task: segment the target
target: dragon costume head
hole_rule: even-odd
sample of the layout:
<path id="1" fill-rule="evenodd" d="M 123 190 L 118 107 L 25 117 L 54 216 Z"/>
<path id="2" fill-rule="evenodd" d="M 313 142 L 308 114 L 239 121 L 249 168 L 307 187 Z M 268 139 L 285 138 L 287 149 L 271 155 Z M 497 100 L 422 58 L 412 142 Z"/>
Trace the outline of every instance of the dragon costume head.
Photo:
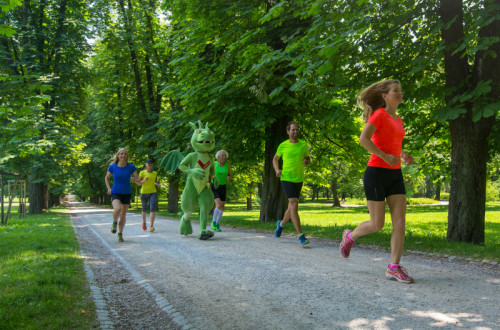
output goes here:
<path id="1" fill-rule="evenodd" d="M 188 124 L 195 130 L 191 138 L 191 144 L 195 151 L 200 152 L 208 152 L 212 151 L 215 147 L 215 134 L 208 128 L 208 122 L 203 128 L 202 122 L 198 120 L 198 128 L 193 122 Z"/>

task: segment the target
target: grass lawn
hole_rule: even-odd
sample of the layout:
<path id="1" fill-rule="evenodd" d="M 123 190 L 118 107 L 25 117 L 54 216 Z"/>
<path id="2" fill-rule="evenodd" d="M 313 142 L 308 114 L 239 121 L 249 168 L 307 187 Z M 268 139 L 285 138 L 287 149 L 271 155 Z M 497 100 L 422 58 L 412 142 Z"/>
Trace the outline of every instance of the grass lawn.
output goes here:
<path id="1" fill-rule="evenodd" d="M 480 259 L 494 260 L 500 263 L 500 203 L 487 203 L 486 212 L 485 245 L 477 245 L 447 241 L 446 237 L 447 229 L 448 205 L 417 205 L 408 207 L 405 249 L 412 250 Z M 344 228 L 354 229 L 359 223 L 369 220 L 367 206 L 334 208 L 329 204 L 322 202 L 318 203 L 308 202 L 300 204 L 299 209 L 303 231 L 309 238 L 324 238 L 336 240 L 340 240 Z M 221 222 L 222 227 L 228 226 L 264 230 L 268 230 L 271 234 L 275 229 L 275 223 L 266 223 L 258 221 L 260 211 L 258 205 L 251 211 L 246 210 L 246 203 L 226 203 L 226 209 Z M 389 248 L 392 229 L 389 212 L 387 209 L 385 228 L 381 231 L 358 239 L 358 243 L 369 244 Z M 285 227 L 284 233 L 295 234 L 294 226 L 290 221 Z M 171 214 L 164 211 L 159 211 L 159 215 L 179 218 L 179 215 Z M 133 203 L 132 211 L 140 212 L 140 203 Z M 167 209 L 167 201 L 160 201 L 160 210 Z M 198 214 L 193 214 L 193 221 L 198 220 Z"/>
<path id="2" fill-rule="evenodd" d="M 79 254 L 79 247 L 68 214 L 50 212 L 39 215 L 29 216 L 21 220 L 15 212 L 6 226 L 0 226 L 0 328 L 5 329 L 83 329 L 94 328 L 98 326 L 94 304 L 91 298 L 89 286 L 86 278 L 82 259 Z"/>

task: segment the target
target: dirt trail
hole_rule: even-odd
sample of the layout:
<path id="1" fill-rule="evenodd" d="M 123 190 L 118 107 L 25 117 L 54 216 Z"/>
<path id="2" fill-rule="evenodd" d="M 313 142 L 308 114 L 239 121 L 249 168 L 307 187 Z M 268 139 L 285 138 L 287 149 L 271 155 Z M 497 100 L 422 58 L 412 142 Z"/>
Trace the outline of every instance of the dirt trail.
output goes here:
<path id="1" fill-rule="evenodd" d="M 354 247 L 350 259 L 343 259 L 338 251 L 338 242 L 313 239 L 308 248 L 301 247 L 296 237 L 286 236 L 276 239 L 272 233 L 233 229 L 223 226 L 222 231 L 207 241 L 197 240 L 196 235 L 182 236 L 178 233 L 178 220 L 157 217 L 156 233 L 143 232 L 140 215 L 129 213 L 124 233 L 125 243 L 117 243 L 116 236 L 110 233 L 111 210 L 94 208 L 84 204 L 70 203 L 72 218 L 91 279 L 102 328 L 153 329 L 191 328 L 200 329 L 297 329 L 301 328 L 328 329 L 348 328 L 357 329 L 420 329 L 434 327 L 500 329 L 500 267 L 496 265 L 481 265 L 413 255 L 405 255 L 402 262 L 417 282 L 409 285 L 387 280 L 383 275 L 389 259 L 389 254 L 379 249 Z M 197 223 L 193 223 L 194 233 L 198 232 Z"/>

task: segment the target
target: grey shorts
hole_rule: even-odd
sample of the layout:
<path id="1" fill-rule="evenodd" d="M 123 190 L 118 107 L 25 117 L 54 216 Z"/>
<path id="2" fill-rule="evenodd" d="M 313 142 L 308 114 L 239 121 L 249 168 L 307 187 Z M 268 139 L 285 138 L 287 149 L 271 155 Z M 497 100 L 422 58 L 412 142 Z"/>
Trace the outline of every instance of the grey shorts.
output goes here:
<path id="1" fill-rule="evenodd" d="M 145 194 L 141 194 L 140 196 L 142 204 L 142 212 L 146 213 L 149 209 L 150 212 L 154 212 L 158 211 L 158 202 L 157 193 L 155 192 L 156 193 Z"/>

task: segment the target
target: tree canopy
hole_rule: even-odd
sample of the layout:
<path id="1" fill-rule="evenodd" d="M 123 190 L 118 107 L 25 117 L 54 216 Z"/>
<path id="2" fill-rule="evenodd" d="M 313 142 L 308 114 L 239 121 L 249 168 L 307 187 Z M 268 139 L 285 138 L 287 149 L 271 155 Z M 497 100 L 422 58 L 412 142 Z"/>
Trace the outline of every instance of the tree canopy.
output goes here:
<path id="1" fill-rule="evenodd" d="M 357 0 L 236 0 L 230 1 L 170 0 L 33 0 L 7 2 L 1 6 L 0 27 L 1 100 L 0 104 L 1 136 L 0 166 L 28 175 L 33 186 L 29 196 L 41 195 L 45 188 L 57 195 L 65 189 L 73 189 L 97 202 L 106 202 L 103 178 L 110 158 L 121 147 L 128 148 L 133 163 L 140 167 L 147 158 L 160 159 L 172 148 L 187 152 L 190 133 L 187 122 L 203 120 L 216 132 L 217 149 L 228 150 L 235 174 L 243 171 L 234 184 L 246 197 L 258 188 L 261 206 L 261 220 L 269 221 L 281 216 L 285 203 L 270 162 L 278 144 L 286 138 L 284 127 L 289 120 L 299 121 L 302 136 L 309 144 L 313 161 L 307 176 L 314 186 L 328 188 L 337 200 L 340 192 L 359 191 L 359 180 L 369 154 L 357 143 L 363 125 L 361 111 L 355 104 L 356 94 L 371 83 L 385 79 L 400 79 L 404 93 L 404 102 L 398 110 L 406 129 L 404 149 L 416 158 L 416 165 L 406 176 L 422 176 L 439 187 L 447 182 L 451 184 L 449 224 L 449 238 L 477 243 L 484 241 L 484 207 L 488 164 L 498 158 L 499 144 L 498 120 L 500 104 L 499 55 L 500 51 L 500 0 L 411 0 L 407 1 Z M 471 198 L 470 187 L 476 187 Z"/>

